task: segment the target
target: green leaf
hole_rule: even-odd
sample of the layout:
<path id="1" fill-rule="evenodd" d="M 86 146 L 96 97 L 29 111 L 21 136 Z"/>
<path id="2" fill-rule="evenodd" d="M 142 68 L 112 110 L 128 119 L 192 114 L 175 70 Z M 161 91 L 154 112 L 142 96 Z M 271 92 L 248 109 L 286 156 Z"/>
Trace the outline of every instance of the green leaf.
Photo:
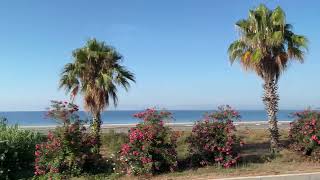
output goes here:
<path id="1" fill-rule="evenodd" d="M 257 63 L 262 59 L 263 55 L 261 50 L 260 49 L 256 49 L 253 53 L 251 58 L 254 63 Z"/>
<path id="2" fill-rule="evenodd" d="M 283 10 L 278 6 L 272 13 L 271 18 L 272 24 L 275 25 L 279 25 L 284 26 L 285 24 L 285 14 Z"/>
<path id="3" fill-rule="evenodd" d="M 278 46 L 279 45 L 282 43 L 283 43 L 283 32 L 281 31 L 277 31 L 272 34 L 271 44 L 274 45 Z"/>

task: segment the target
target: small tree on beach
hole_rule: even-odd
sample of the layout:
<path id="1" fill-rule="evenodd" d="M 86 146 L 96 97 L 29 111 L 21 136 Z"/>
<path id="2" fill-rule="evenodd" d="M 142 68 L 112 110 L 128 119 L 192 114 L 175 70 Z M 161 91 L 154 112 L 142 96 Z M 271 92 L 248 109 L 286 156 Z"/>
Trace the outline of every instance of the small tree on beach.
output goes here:
<path id="1" fill-rule="evenodd" d="M 84 47 L 74 50 L 72 54 L 74 62 L 66 64 L 61 75 L 60 84 L 60 88 L 65 88 L 71 95 L 72 100 L 80 92 L 84 97 L 84 108 L 92 114 L 92 132 L 98 143 L 97 152 L 99 152 L 100 140 L 100 130 L 102 121 L 101 118 L 101 113 L 112 101 L 116 107 L 118 101 L 117 92 L 117 86 L 123 87 L 126 91 L 130 86 L 130 81 L 135 82 L 135 78 L 133 73 L 129 71 L 123 66 L 121 64 L 123 58 L 115 49 L 109 46 L 104 42 L 100 42 L 95 39 L 92 39 L 87 41 Z"/>
<path id="2" fill-rule="evenodd" d="M 277 115 L 279 97 L 277 91 L 278 88 L 277 83 L 281 73 L 285 71 L 290 60 L 296 60 L 299 62 L 303 63 L 305 50 L 307 49 L 307 39 L 303 36 L 295 34 L 292 30 L 292 26 L 286 23 L 286 19 L 284 11 L 279 6 L 273 10 L 268 9 L 265 5 L 261 5 L 254 9 L 249 11 L 249 17 L 246 19 L 239 20 L 236 24 L 240 32 L 240 38 L 232 43 L 229 47 L 228 51 L 231 62 L 232 63 L 238 60 L 244 69 L 253 71 L 264 80 L 264 94 L 263 101 L 265 105 L 268 116 L 270 133 L 271 137 L 270 141 L 271 145 L 271 152 L 278 152 L 279 137 L 276 113 Z"/>

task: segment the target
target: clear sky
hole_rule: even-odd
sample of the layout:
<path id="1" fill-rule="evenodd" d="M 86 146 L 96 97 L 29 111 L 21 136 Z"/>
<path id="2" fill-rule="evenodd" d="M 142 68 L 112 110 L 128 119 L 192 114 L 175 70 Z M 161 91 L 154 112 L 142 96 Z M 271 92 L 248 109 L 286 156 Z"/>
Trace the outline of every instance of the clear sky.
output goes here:
<path id="1" fill-rule="evenodd" d="M 68 98 L 62 90 L 58 90 L 59 73 L 65 64 L 71 61 L 71 53 L 73 49 L 81 47 L 88 38 L 95 37 L 108 43 L 115 47 L 125 58 L 124 64 L 136 74 L 137 83 L 133 85 L 129 92 L 119 91 L 120 101 L 118 109 L 138 109 L 150 106 L 156 106 L 171 109 L 214 109 L 219 104 L 230 104 L 239 109 L 264 109 L 261 100 L 262 92 L 262 82 L 256 75 L 249 72 L 244 72 L 238 65 L 230 66 L 228 59 L 227 50 L 230 43 L 237 38 L 237 32 L 234 24 L 237 20 L 247 17 L 249 9 L 255 7 L 261 3 L 265 3 L 268 7 L 273 8 L 279 5 L 286 11 L 288 23 L 293 24 L 295 33 L 307 36 L 310 42 L 305 64 L 301 65 L 294 62 L 280 80 L 280 109 L 297 109 L 309 106 L 319 107 L 320 93 L 320 23 L 320 1 L 314 0 L 307 1 L 295 0 L 272 0 L 268 1 L 230 0 L 217 1 L 211 0 L 104 0 L 98 1 L 76 0 L 31 0 L 27 1 L 13 0 L 0 2 L 0 101 L 0 111 L 31 110 L 43 110 L 48 106 L 50 99 L 64 99 Z M 81 104 L 81 98 L 77 102 Z"/>

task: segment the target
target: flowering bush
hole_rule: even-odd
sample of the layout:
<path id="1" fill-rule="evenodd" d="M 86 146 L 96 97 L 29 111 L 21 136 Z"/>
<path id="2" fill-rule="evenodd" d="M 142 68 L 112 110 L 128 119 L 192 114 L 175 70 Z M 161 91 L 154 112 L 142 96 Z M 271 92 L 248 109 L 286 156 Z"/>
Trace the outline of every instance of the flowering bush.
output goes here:
<path id="1" fill-rule="evenodd" d="M 217 163 L 222 166 L 227 168 L 235 164 L 239 158 L 239 150 L 240 140 L 236 136 L 234 132 L 236 131 L 235 127 L 233 124 L 233 120 L 239 120 L 240 116 L 238 112 L 233 110 L 230 106 L 220 106 L 218 111 L 206 115 L 203 121 L 196 122 L 192 130 L 190 137 L 188 137 L 187 141 L 189 144 L 189 149 L 193 165 L 207 165 Z"/>
<path id="2" fill-rule="evenodd" d="M 128 136 L 129 141 L 127 144 L 123 144 L 120 153 L 120 161 L 124 165 L 123 170 L 128 174 L 138 175 L 160 173 L 158 172 L 171 170 L 172 171 L 176 168 L 177 164 L 177 160 L 176 143 L 177 135 L 171 131 L 169 127 L 164 126 L 164 120 L 171 118 L 171 113 L 164 111 L 157 111 L 153 109 L 148 109 L 145 111 L 134 115 L 134 117 L 144 120 L 135 127 L 130 130 Z"/>
<path id="3" fill-rule="evenodd" d="M 7 125 L 7 122 L 5 118 L 0 118 L 0 179 L 19 179 L 21 174 L 21 170 L 25 172 L 32 168 L 34 159 L 35 144 L 41 142 L 41 138 L 40 134 L 36 133 L 26 130 L 22 130 L 17 127 L 19 126 L 11 126 Z"/>
<path id="4" fill-rule="evenodd" d="M 79 110 L 78 106 L 72 103 L 65 102 L 59 101 L 51 101 L 51 104 L 49 109 L 48 107 L 48 111 L 46 116 L 50 119 L 52 119 L 59 123 L 63 123 L 63 125 L 69 125 L 70 123 L 79 122 L 79 121 L 84 122 L 83 120 L 80 120 L 79 116 L 76 112 Z"/>
<path id="5" fill-rule="evenodd" d="M 92 150 L 96 143 L 93 137 L 86 133 L 86 129 L 83 125 L 83 122 L 76 113 L 78 110 L 77 106 L 68 102 L 52 101 L 52 105 L 48 113 L 49 118 L 53 118 L 64 123 L 62 127 L 57 127 L 54 132 L 48 132 L 47 141 L 36 145 L 35 157 L 36 155 L 35 164 L 35 176 L 43 176 L 48 179 L 54 177 L 60 174 L 67 176 L 71 176 L 78 175 L 88 168 L 93 168 L 95 162 L 99 162 L 100 157 L 98 157 Z"/>
<path id="6" fill-rule="evenodd" d="M 290 124 L 290 130 L 289 135 L 292 143 L 291 145 L 294 150 L 302 152 L 307 155 L 314 155 L 315 158 L 319 160 L 320 158 L 320 112 L 308 110 L 304 111 L 295 113 L 294 116 L 297 119 L 291 123 Z"/>

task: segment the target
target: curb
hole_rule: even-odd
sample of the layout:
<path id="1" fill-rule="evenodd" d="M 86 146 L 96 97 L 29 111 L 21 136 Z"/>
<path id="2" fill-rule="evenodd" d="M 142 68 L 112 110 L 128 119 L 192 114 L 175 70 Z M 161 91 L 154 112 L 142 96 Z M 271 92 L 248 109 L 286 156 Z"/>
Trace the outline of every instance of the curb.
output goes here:
<path id="1" fill-rule="evenodd" d="M 233 178 L 229 178 L 211 179 L 212 180 L 320 180 L 320 172 L 315 172 L 313 173 L 309 173 L 291 174 L 274 175 L 258 176 L 238 177 Z"/>

